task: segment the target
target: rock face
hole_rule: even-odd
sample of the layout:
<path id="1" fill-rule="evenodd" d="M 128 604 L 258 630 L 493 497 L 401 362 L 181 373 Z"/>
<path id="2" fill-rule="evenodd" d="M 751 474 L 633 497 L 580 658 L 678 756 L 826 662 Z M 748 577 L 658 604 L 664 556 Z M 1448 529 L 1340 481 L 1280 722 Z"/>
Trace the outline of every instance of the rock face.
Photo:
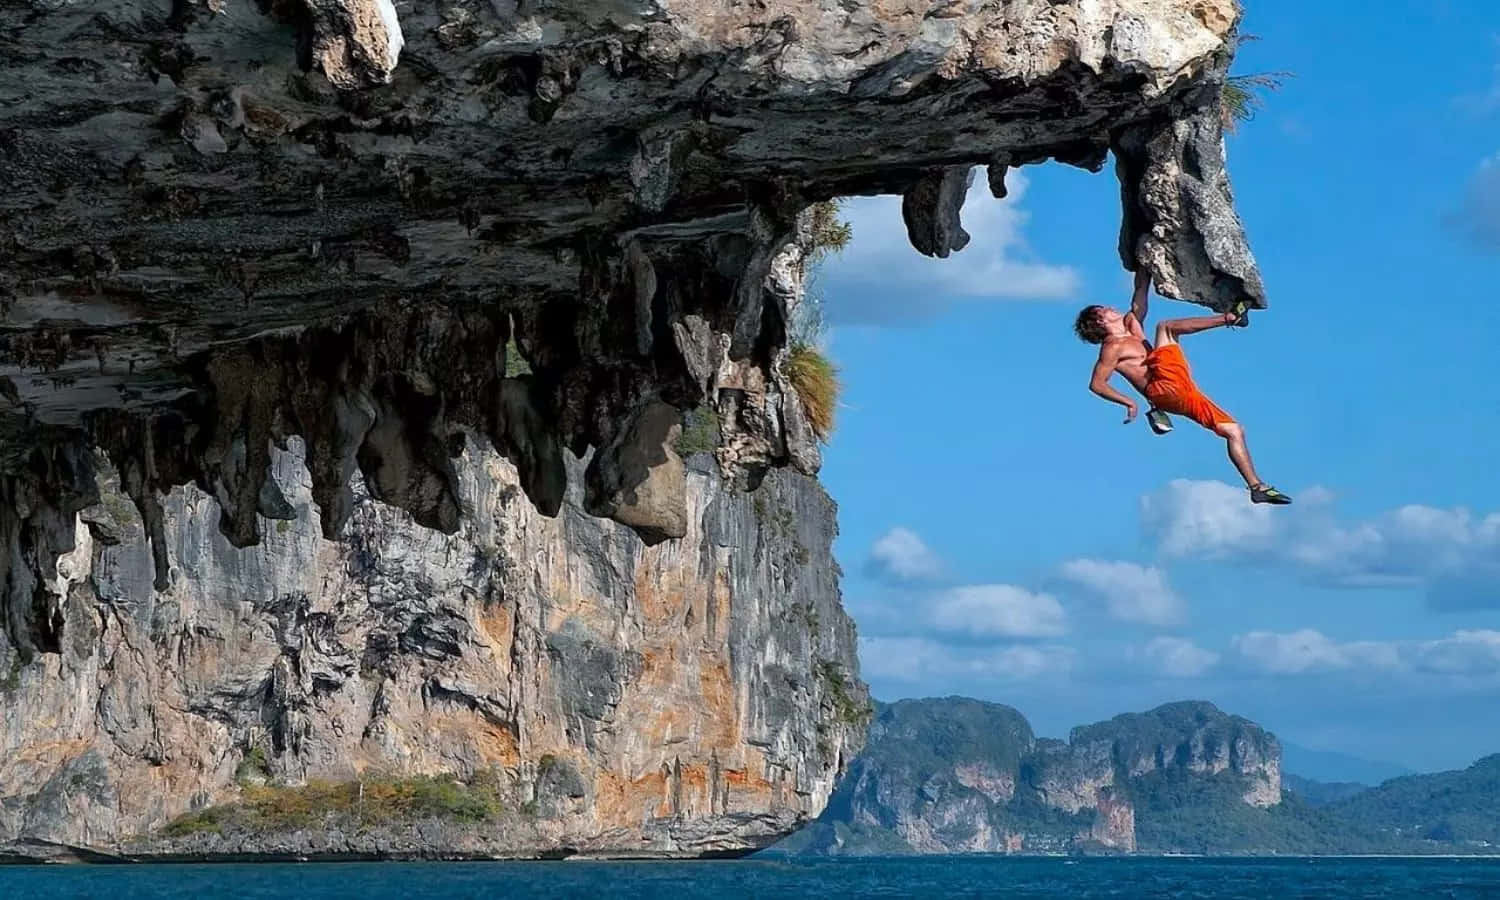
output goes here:
<path id="1" fill-rule="evenodd" d="M 644 756 L 608 757 L 657 745 L 636 716 L 611 720 L 615 692 L 555 685 L 552 714 L 533 676 L 543 656 L 615 684 L 651 677 L 637 608 L 616 616 L 640 569 L 583 544 L 581 516 L 632 560 L 706 552 L 703 534 L 702 491 L 673 443 L 688 410 L 713 418 L 717 489 L 784 491 L 780 469 L 815 474 L 819 447 L 783 366 L 810 250 L 811 204 L 845 194 L 898 193 L 915 247 L 935 256 L 974 251 L 961 224 L 961 188 L 982 164 L 997 195 L 1009 168 L 1053 159 L 1099 171 L 1113 151 L 1124 203 L 1119 251 L 1126 269 L 1151 268 L 1163 292 L 1218 308 L 1266 301 L 1225 176 L 1217 105 L 1240 13 L 1236 0 L 901 0 L 871 4 L 786 0 L 726 5 L 686 0 L 174 0 L 157 4 L 12 0 L 0 29 L 0 644 L 40 730 L 11 739 L 32 749 L 6 763 L 52 780 L 45 796 L 4 806 L 16 833 L 36 827 L 105 842 L 223 792 L 253 706 L 289 777 L 393 753 L 418 768 L 469 766 L 478 750 L 401 749 L 412 738 L 364 728 L 385 710 L 443 702 L 487 722 L 573 722 L 560 733 L 591 756 L 579 768 L 639 779 Z M 495 693 L 463 654 L 482 615 L 456 599 L 454 617 L 427 607 L 434 585 L 466 597 L 454 573 L 431 571 L 398 598 L 334 604 L 363 545 L 446 547 L 500 530 L 553 535 L 549 559 L 615 561 L 578 634 L 517 599 L 530 662 L 504 670 L 530 687 Z M 808 683 L 787 656 L 790 683 L 732 681 L 748 734 L 793 714 Z M 64 786 L 110 782 L 101 736 L 157 774 L 120 800 L 75 800 Z M 362 694 L 368 633 L 343 615 L 377 617 L 406 663 L 387 692 Z M 480 445 L 497 452 L 521 500 L 497 513 L 474 489 Z M 624 814 L 634 835 L 642 803 L 602 788 L 574 835 Z M 711 775 L 661 775 L 684 799 L 740 763 L 695 756 Z M 280 455 L 295 444 L 308 473 L 292 487 Z M 366 535 L 368 509 L 384 510 L 386 533 Z M 212 756 L 180 762 L 182 740 Z M 539 557 L 500 555 L 527 572 Z M 222 607 L 237 595 L 257 611 Z"/>
<path id="2" fill-rule="evenodd" d="M 357 476 L 341 541 L 325 539 L 296 441 L 272 456 L 273 479 L 292 516 L 260 522 L 266 534 L 257 548 L 237 549 L 219 532 L 217 502 L 190 485 L 162 498 L 162 532 L 172 562 L 171 587 L 159 592 L 142 522 L 110 471 L 98 504 L 81 511 L 74 550 L 58 563 L 57 648 L 31 655 L 0 637 L 0 844 L 20 839 L 135 853 L 357 853 L 523 855 L 560 852 L 665 855 L 740 852 L 764 845 L 820 811 L 838 775 L 862 743 L 865 696 L 857 677 L 852 624 L 841 609 L 831 549 L 835 508 L 812 478 L 777 470 L 751 494 L 726 486 L 709 456 L 694 456 L 684 480 L 687 515 L 683 538 L 648 548 L 632 531 L 582 510 L 582 463 L 570 459 L 568 488 L 557 518 L 542 517 L 522 494 L 516 467 L 479 443 L 466 444 L 454 464 L 456 493 L 467 513 L 453 536 L 415 526 L 409 514 L 371 498 Z M 185 812 L 239 799 L 248 774 L 255 782 L 344 782 L 381 773 L 498 778 L 505 818 L 463 829 L 436 823 L 412 832 L 253 834 L 207 832 L 139 840 Z"/>
<path id="3" fill-rule="evenodd" d="M 221 502 L 224 534 L 238 547 L 259 540 L 258 515 L 276 518 L 267 444 L 301 435 L 329 536 L 343 523 L 347 477 L 358 467 L 372 493 L 449 534 L 457 527 L 450 454 L 458 428 L 472 428 L 518 465 L 527 496 L 548 515 L 558 506 L 560 447 L 592 455 L 584 505 L 660 539 L 683 527 L 676 487 L 630 499 L 659 438 L 659 408 L 713 407 L 722 422 L 721 462 L 730 481 L 751 486 L 772 466 L 817 470 L 816 444 L 782 370 L 810 203 L 843 194 L 900 193 L 914 245 L 933 256 L 964 251 L 960 189 L 978 163 L 1001 194 L 1008 167 L 1054 159 L 1098 170 L 1113 150 L 1125 200 L 1120 249 L 1126 269 L 1152 268 L 1163 292 L 1222 309 L 1243 298 L 1263 307 L 1263 290 L 1231 201 L 1216 110 L 1240 10 L 1235 0 L 900 0 L 870 5 L 790 0 L 733 6 L 660 0 L 632 4 L 463 0 L 179 0 L 170 4 L 25 2 L 0 33 L 0 376 L 7 470 L 57 469 L 56 443 L 108 450 L 153 533 L 155 496 L 190 481 Z M 31 528 L 66 532 L 69 483 L 40 486 L 64 521 Z M 527 384 L 512 385 L 500 360 L 508 343 L 530 364 Z"/>
<path id="4" fill-rule="evenodd" d="M 1218 803 L 1261 809 L 1280 803 L 1280 746 L 1274 737 L 1247 720 L 1226 715 L 1208 703 L 1179 703 L 1074 729 L 1068 742 L 1035 738 L 1024 716 L 1009 707 L 962 698 L 904 701 L 881 707 L 871 728 L 868 747 L 852 764 L 818 823 L 777 847 L 786 852 L 846 853 L 912 851 L 927 853 L 988 852 L 1010 853 L 1079 850 L 1132 852 L 1138 849 L 1138 825 L 1155 828 L 1159 819 L 1214 810 L 1184 809 L 1184 802 L 1206 806 Z M 1151 851 L 1181 849 L 1152 842 Z"/>

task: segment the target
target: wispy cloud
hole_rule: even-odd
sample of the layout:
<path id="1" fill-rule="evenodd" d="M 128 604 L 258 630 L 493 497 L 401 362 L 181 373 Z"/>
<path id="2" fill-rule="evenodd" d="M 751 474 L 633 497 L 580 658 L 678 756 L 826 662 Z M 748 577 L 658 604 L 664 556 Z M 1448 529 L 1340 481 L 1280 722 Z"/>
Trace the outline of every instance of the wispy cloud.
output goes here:
<path id="1" fill-rule="evenodd" d="M 931 685 L 1019 681 L 1069 671 L 1075 652 L 1066 646 L 1017 644 L 982 648 L 958 647 L 920 637 L 869 637 L 860 639 L 861 674 L 868 680 Z"/>
<path id="2" fill-rule="evenodd" d="M 910 246 L 898 196 L 849 198 L 844 205 L 844 218 L 852 225 L 853 243 L 826 263 L 818 277 L 827 286 L 826 313 L 830 324 L 901 324 L 926 320 L 953 300 L 1062 300 L 1076 296 L 1082 280 L 1070 266 L 1050 264 L 1037 259 L 1023 237 L 1028 216 L 1020 204 L 1028 189 L 1027 177 L 1015 170 L 1007 178 L 1009 193 L 1003 201 L 991 197 L 983 171 L 977 168 L 961 217 L 972 239 L 967 247 L 944 260 L 923 256 Z"/>
<path id="3" fill-rule="evenodd" d="M 1007 584 L 973 584 L 953 586 L 942 584 L 948 572 L 943 559 L 913 529 L 894 526 L 872 543 L 867 568 L 871 575 L 895 589 L 883 599 L 867 605 L 871 620 L 887 633 L 898 631 L 917 636 L 939 636 L 973 643 L 1000 639 L 1056 637 L 1066 632 L 1065 613 L 1055 596 Z"/>
<path id="4" fill-rule="evenodd" d="M 1112 617 L 1120 621 L 1161 626 L 1181 624 L 1186 619 L 1186 605 L 1170 586 L 1165 572 L 1159 568 L 1142 566 L 1131 562 L 1088 559 L 1076 559 L 1063 563 L 1061 576 L 1101 600 Z"/>
<path id="5" fill-rule="evenodd" d="M 876 578 L 897 583 L 910 583 L 932 581 L 942 577 L 945 568 L 941 559 L 917 533 L 904 527 L 894 527 L 875 541 L 870 549 L 869 570 Z"/>
<path id="6" fill-rule="evenodd" d="M 1292 674 L 1339 669 L 1358 668 L 1392 669 L 1399 665 L 1401 657 L 1393 644 L 1374 642 L 1337 642 L 1312 628 L 1284 634 L 1257 630 L 1237 637 L 1233 641 L 1234 649 L 1254 668 L 1270 674 Z"/>
<path id="7" fill-rule="evenodd" d="M 1302 492 L 1298 506 L 1274 510 L 1249 504 L 1244 491 L 1223 483 L 1178 480 L 1141 500 L 1142 523 L 1167 557 L 1271 562 L 1316 583 L 1349 588 L 1410 586 L 1424 589 L 1432 606 L 1443 609 L 1500 607 L 1500 512 L 1481 515 L 1462 508 L 1439 508 L 1412 503 L 1364 520 L 1342 521 L 1335 515 L 1333 494 L 1319 487 Z"/>
<path id="8" fill-rule="evenodd" d="M 1337 641 L 1312 628 L 1286 633 L 1256 631 L 1236 637 L 1232 645 L 1242 661 L 1254 670 L 1267 674 L 1290 675 L 1349 670 L 1381 672 L 1408 672 L 1452 676 L 1491 676 L 1500 674 L 1500 631 L 1484 630 L 1457 631 L 1447 637 L 1425 640 L 1395 641 Z"/>
<path id="9" fill-rule="evenodd" d="M 1157 539 L 1163 552 L 1178 557 L 1218 558 L 1241 555 L 1268 547 L 1276 533 L 1276 523 L 1269 507 L 1249 504 L 1246 491 L 1221 482 L 1178 479 L 1171 482 L 1158 492 L 1142 497 L 1140 504 L 1142 520 L 1147 531 Z"/>
<path id="10" fill-rule="evenodd" d="M 943 592 L 936 597 L 930 611 L 930 622 L 942 633 L 978 639 L 1055 637 L 1066 633 L 1065 616 L 1060 603 L 1052 595 L 1031 592 L 1011 585 L 992 584 L 956 587 Z"/>
<path id="11" fill-rule="evenodd" d="M 1190 640 L 1168 636 L 1160 636 L 1147 643 L 1141 652 L 1148 663 L 1160 674 L 1175 678 L 1194 678 L 1203 674 L 1216 665 L 1222 657 L 1219 653 L 1202 648 Z"/>

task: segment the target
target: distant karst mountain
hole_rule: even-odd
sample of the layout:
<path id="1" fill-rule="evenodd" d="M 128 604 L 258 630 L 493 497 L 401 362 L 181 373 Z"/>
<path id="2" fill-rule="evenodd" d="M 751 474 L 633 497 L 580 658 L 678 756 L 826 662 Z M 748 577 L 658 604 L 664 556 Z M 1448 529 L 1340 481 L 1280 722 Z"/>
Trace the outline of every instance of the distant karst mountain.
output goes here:
<path id="1" fill-rule="evenodd" d="M 765 852 L 792 855 L 883 855 L 913 853 L 1135 853 L 1302 854 L 1397 852 L 1493 852 L 1500 844 L 1500 755 L 1484 759 L 1466 771 L 1397 778 L 1375 789 L 1352 783 L 1324 783 L 1282 774 L 1282 746 L 1275 736 L 1250 720 L 1227 714 L 1208 702 L 1179 702 L 1073 729 L 1067 741 L 1037 738 L 1025 716 L 1011 707 L 959 697 L 879 703 L 865 750 L 851 765 L 819 820 Z"/>
<path id="2" fill-rule="evenodd" d="M 1174 847 L 1173 817 L 1162 812 L 1184 793 L 1213 808 L 1243 807 L 1247 814 L 1265 817 L 1281 800 L 1280 749 L 1275 737 L 1248 720 L 1225 714 L 1209 703 L 1185 702 L 1074 729 L 1067 742 L 1036 738 L 1025 716 L 1010 707 L 958 697 L 880 704 L 865 752 L 853 762 L 817 824 L 777 846 L 783 852 L 863 853 L 868 852 L 1026 852 L 1166 850 Z"/>

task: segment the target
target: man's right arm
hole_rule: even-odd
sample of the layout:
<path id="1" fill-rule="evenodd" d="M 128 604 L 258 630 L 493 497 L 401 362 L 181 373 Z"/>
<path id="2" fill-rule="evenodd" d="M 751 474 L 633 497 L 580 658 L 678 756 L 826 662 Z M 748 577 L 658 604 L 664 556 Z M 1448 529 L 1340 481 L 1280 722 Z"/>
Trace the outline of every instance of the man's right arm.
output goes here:
<path id="1" fill-rule="evenodd" d="M 1144 325 L 1147 317 L 1152 276 L 1150 270 L 1142 265 L 1135 274 L 1134 283 L 1134 290 L 1131 301 L 1130 314 L 1127 320 L 1127 328 L 1131 327 L 1128 319 L 1133 319 L 1136 326 L 1130 330 L 1144 339 Z"/>
<path id="2" fill-rule="evenodd" d="M 1114 389 L 1109 382 L 1116 368 L 1116 354 L 1109 349 L 1101 350 L 1099 359 L 1094 368 L 1090 381 L 1089 389 L 1098 396 L 1126 407 L 1128 416 L 1123 423 L 1128 424 L 1133 421 L 1138 412 L 1137 406 L 1129 397 Z"/>

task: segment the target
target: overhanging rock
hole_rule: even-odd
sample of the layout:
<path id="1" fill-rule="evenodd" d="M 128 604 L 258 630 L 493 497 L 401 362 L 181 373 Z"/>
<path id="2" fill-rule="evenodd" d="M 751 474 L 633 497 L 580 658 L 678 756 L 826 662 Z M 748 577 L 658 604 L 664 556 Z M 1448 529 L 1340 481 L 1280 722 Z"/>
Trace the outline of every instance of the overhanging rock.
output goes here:
<path id="1" fill-rule="evenodd" d="M 303 436 L 315 497 L 332 535 L 349 515 L 348 482 L 357 469 L 373 495 L 411 511 L 419 523 L 452 532 L 459 519 L 451 460 L 466 433 L 481 434 L 516 463 L 527 494 L 543 513 L 559 509 L 564 448 L 606 466 L 645 437 L 629 433 L 642 409 L 711 407 L 719 416 L 719 462 L 734 483 L 753 484 L 772 466 L 815 470 L 819 453 L 781 366 L 808 243 L 805 210 L 815 201 L 850 194 L 902 193 L 915 245 L 938 256 L 965 248 L 958 206 L 974 165 L 989 165 L 997 193 L 1006 167 L 1053 159 L 1097 170 L 1113 148 L 1125 203 L 1121 246 L 1126 268 L 1150 267 L 1163 293 L 1224 310 L 1243 297 L 1264 307 L 1263 290 L 1230 196 L 1216 107 L 1240 12 L 1236 0 L 913 0 L 857 5 L 790 0 L 742 6 L 671 0 L 638 3 L 336 0 L 181 0 L 170 5 L 30 3 L 0 33 L 0 448 L 9 495 L 31 498 L 0 513 L 18 557 L 7 562 L 7 593 L 46 583 L 86 489 L 89 444 L 111 457 L 149 530 L 161 491 L 192 482 L 222 506 L 221 531 L 237 546 L 258 541 L 257 515 L 278 519 L 287 509 L 267 478 L 271 447 Z M 662 470 L 636 463 L 590 474 L 588 509 L 627 516 L 657 538 L 679 530 L 673 489 L 652 490 L 649 512 L 631 479 Z"/>

